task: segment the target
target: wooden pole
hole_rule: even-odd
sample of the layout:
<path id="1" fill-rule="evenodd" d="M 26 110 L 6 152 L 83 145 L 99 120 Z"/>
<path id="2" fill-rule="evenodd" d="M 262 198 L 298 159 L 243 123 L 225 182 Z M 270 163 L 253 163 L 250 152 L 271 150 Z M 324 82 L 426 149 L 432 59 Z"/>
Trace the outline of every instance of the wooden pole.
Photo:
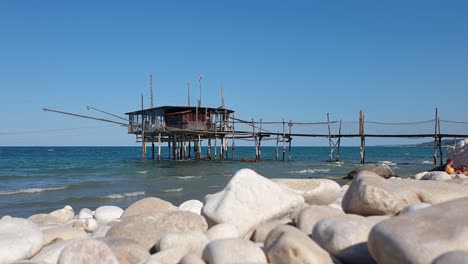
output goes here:
<path id="1" fill-rule="evenodd" d="M 444 164 L 443 163 L 443 159 L 442 142 L 441 129 L 440 122 L 440 118 L 439 116 L 437 121 L 438 123 L 439 144 L 438 148 L 439 146 L 440 161 L 440 165 Z"/>
<path id="2" fill-rule="evenodd" d="M 261 136 L 262 130 L 262 118 L 260 118 L 260 124 L 258 142 L 258 160 L 261 160 L 261 146 L 262 134 Z"/>
<path id="3" fill-rule="evenodd" d="M 143 108 L 144 110 L 143 101 L 143 93 L 141 96 L 141 108 L 142 122 L 142 133 L 141 131 L 142 139 L 142 160 L 145 160 L 146 158 L 146 147 L 145 130 L 145 122 Z"/>
<path id="4" fill-rule="evenodd" d="M 438 130 L 438 108 L 436 108 L 435 111 L 435 117 L 434 121 L 435 125 L 434 136 L 434 143 L 433 160 L 435 166 L 437 163 L 437 152 L 438 138 L 437 134 Z"/>
<path id="5" fill-rule="evenodd" d="M 158 135 L 158 161 L 162 160 L 161 159 L 161 132 L 159 132 Z"/>
<path id="6" fill-rule="evenodd" d="M 176 160 L 177 158 L 177 140 L 175 135 L 173 138 L 173 142 L 172 146 L 173 144 L 172 148 L 173 146 L 172 152 L 173 150 L 173 160 Z"/>
<path id="7" fill-rule="evenodd" d="M 255 123 L 253 117 L 252 120 L 252 124 L 253 134 L 252 134 L 254 138 L 255 150 L 255 159 L 257 160 L 259 159 L 258 152 L 258 142 L 257 135 L 255 131 Z"/>
<path id="8" fill-rule="evenodd" d="M 291 146 L 292 142 L 291 131 L 293 124 L 292 125 L 292 121 L 291 119 L 288 125 L 289 127 L 289 137 L 288 144 L 289 142 L 288 155 L 288 161 L 291 160 L 291 148 L 292 144 Z"/>
<path id="9" fill-rule="evenodd" d="M 365 144 L 364 125 L 364 116 L 361 110 L 360 112 L 359 127 L 359 131 L 361 139 L 360 154 L 360 162 L 361 164 L 365 163 Z"/>
<path id="10" fill-rule="evenodd" d="M 285 129 L 285 125 L 284 118 L 282 119 L 283 127 L 283 146 L 282 159 L 283 163 L 285 161 L 286 145 Z"/>
<path id="11" fill-rule="evenodd" d="M 278 149 L 279 139 L 279 135 L 277 135 L 276 143 L 275 154 L 275 160 L 278 160 L 278 151 L 279 153 Z"/>
<path id="12" fill-rule="evenodd" d="M 188 144 L 188 158 L 191 159 L 191 142 L 189 139 Z"/>
<path id="13" fill-rule="evenodd" d="M 339 129 L 338 145 L 336 157 L 336 161 L 339 161 L 340 157 L 340 148 L 341 138 L 341 134 L 342 120 L 340 120 Z"/>
<path id="14" fill-rule="evenodd" d="M 171 140 L 172 140 L 170 136 L 168 139 L 168 160 L 172 159 L 171 158 Z"/>
<path id="15" fill-rule="evenodd" d="M 231 159 L 234 160 L 235 143 L 235 132 L 234 119 L 234 115 L 233 113 L 232 126 L 232 144 L 231 153 L 232 153 L 231 155 Z"/>
<path id="16" fill-rule="evenodd" d="M 330 151 L 329 155 L 329 159 L 330 163 L 332 161 L 333 151 L 331 135 L 331 130 L 330 126 L 329 113 L 327 113 L 327 121 L 328 133 L 329 145 Z"/>
<path id="17" fill-rule="evenodd" d="M 214 148 L 214 158 L 216 161 L 217 157 L 217 135 L 218 119 L 218 113 L 215 113 L 215 134 L 214 141 L 215 139 Z"/>
<path id="18" fill-rule="evenodd" d="M 155 148 L 154 139 L 152 142 L 152 160 L 156 159 L 155 158 Z"/>

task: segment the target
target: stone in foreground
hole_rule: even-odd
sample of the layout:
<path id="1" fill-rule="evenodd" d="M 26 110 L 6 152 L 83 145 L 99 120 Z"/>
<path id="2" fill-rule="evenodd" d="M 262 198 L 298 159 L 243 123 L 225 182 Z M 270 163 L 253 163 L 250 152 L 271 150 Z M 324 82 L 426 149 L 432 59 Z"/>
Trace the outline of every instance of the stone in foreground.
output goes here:
<path id="1" fill-rule="evenodd" d="M 266 257 L 263 251 L 259 246 L 252 242 L 248 240 L 244 239 L 221 239 L 219 240 L 215 240 L 211 242 L 206 246 L 202 257 L 205 262 L 214 264 L 217 263 L 267 263 Z"/>
<path id="2" fill-rule="evenodd" d="M 339 184 L 332 180 L 326 179 L 273 179 L 273 181 L 281 185 L 291 189 L 298 194 L 304 197 L 305 202 L 308 204 L 323 205 L 327 205 L 335 201 L 339 197 L 341 189 Z"/>
<path id="3" fill-rule="evenodd" d="M 379 223 L 371 230 L 368 243 L 369 250 L 374 259 L 379 263 L 431 263 L 441 255 L 451 251 L 462 250 L 468 251 L 468 198 L 463 198 L 439 204 L 410 213 L 397 216 Z"/>
<path id="4" fill-rule="evenodd" d="M 309 235 L 311 234 L 316 223 L 323 219 L 339 215 L 343 215 L 345 213 L 338 209 L 329 206 L 319 205 L 310 205 L 310 206 L 303 208 L 295 220 L 295 223 L 298 229 L 299 229 L 306 234 Z"/>
<path id="5" fill-rule="evenodd" d="M 276 228 L 270 232 L 264 244 L 264 249 L 267 255 L 269 262 L 273 264 L 290 263 L 314 263 L 329 264 L 333 263 L 333 260 L 329 253 L 324 250 L 305 234 L 296 228 L 288 225 L 284 225 Z"/>
<path id="6" fill-rule="evenodd" d="M 211 225 L 226 223 L 236 226 L 239 232 L 242 237 L 249 237 L 258 224 L 277 218 L 280 218 L 289 214 L 297 207 L 302 205 L 304 201 L 303 197 L 286 188 L 279 185 L 249 169 L 242 169 L 237 172 L 222 191 L 215 194 L 206 196 L 202 213 Z"/>
<path id="7" fill-rule="evenodd" d="M 149 213 L 153 212 L 154 213 L 164 213 L 178 209 L 173 204 L 164 200 L 160 199 L 156 197 L 148 197 L 140 200 L 132 204 L 125 210 L 121 216 L 121 218 L 132 216 Z"/>
<path id="8" fill-rule="evenodd" d="M 119 264 L 118 260 L 109 247 L 103 242 L 97 240 L 91 239 L 87 239 L 83 240 L 79 240 L 72 243 L 64 248 L 59 257 L 57 264 L 89 263 L 112 264 Z"/>
<path id="9" fill-rule="evenodd" d="M 12 263 L 21 260 L 28 259 L 39 251 L 43 245 L 43 237 L 42 233 L 36 224 L 29 220 L 21 218 L 14 218 L 9 216 L 5 216 L 0 219 L 0 263 Z"/>

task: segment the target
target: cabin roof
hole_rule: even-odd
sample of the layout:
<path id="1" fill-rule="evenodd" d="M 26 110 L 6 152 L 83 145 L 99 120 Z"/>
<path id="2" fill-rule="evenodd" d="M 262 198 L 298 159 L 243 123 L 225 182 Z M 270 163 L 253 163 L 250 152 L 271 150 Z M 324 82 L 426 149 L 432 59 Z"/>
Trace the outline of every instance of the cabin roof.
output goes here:
<path id="1" fill-rule="evenodd" d="M 195 111 L 197 107 L 187 106 L 160 106 L 158 107 L 150 108 L 124 113 L 127 115 L 132 115 L 130 114 L 136 115 L 147 114 L 161 111 L 163 112 L 167 112 L 174 113 L 178 112 L 182 114 L 187 111 L 188 112 Z M 201 107 L 198 109 L 205 109 L 209 112 L 221 112 L 234 113 L 234 110 L 232 110 L 220 107 L 216 108 L 208 107 Z"/>

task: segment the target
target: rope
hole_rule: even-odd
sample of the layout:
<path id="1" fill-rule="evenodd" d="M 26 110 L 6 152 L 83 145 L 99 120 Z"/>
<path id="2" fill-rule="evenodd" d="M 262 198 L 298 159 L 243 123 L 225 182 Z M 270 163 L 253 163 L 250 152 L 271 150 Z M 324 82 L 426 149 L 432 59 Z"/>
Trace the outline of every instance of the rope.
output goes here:
<path id="1" fill-rule="evenodd" d="M 364 122 L 366 123 L 382 125 L 411 125 L 416 124 L 431 123 L 435 121 L 436 120 L 433 119 L 429 120 L 422 121 L 408 122 L 403 122 L 397 123 L 385 122 L 367 121 Z"/>
<path id="2" fill-rule="evenodd" d="M 0 132 L 0 135 L 5 135 L 22 134 L 41 133 L 51 132 L 62 131 L 68 131 L 81 130 L 93 128 L 97 128 L 112 127 L 110 126 L 115 127 L 115 125 L 108 125 L 104 126 L 91 126 L 85 127 L 67 128 L 55 129 L 45 130 L 27 131 L 6 132 Z"/>
<path id="3" fill-rule="evenodd" d="M 445 120 L 441 120 L 439 121 L 449 123 L 464 124 L 468 124 L 468 122 L 464 121 L 453 121 Z"/>

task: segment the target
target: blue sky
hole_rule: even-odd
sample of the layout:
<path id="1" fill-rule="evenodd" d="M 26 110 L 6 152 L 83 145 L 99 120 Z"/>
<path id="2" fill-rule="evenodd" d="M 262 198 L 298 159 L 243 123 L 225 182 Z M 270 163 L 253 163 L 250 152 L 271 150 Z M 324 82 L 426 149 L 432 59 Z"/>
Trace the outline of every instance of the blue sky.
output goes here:
<path id="1" fill-rule="evenodd" d="M 284 119 L 305 122 L 325 121 L 327 111 L 333 120 L 358 121 L 359 110 L 363 110 L 367 120 L 387 122 L 405 122 L 432 119 L 437 106 L 443 119 L 468 121 L 466 98 L 468 84 L 468 3 L 463 1 L 249 1 L 0 1 L 0 119 L 0 146 L 14 145 L 37 146 L 66 145 L 136 145 L 134 136 L 126 135 L 126 129 L 118 126 L 41 111 L 42 107 L 101 117 L 99 113 L 86 110 L 85 106 L 89 105 L 119 114 L 140 108 L 140 97 L 143 93 L 149 106 L 149 74 L 153 73 L 156 105 L 186 105 L 186 82 L 192 83 L 192 104 L 198 99 L 198 75 L 203 74 L 202 102 L 205 106 L 220 106 L 220 86 L 225 86 L 226 107 L 236 110 L 237 118 L 273 121 Z M 324 145 L 327 141 L 305 139 L 297 142 L 306 145 Z"/>

